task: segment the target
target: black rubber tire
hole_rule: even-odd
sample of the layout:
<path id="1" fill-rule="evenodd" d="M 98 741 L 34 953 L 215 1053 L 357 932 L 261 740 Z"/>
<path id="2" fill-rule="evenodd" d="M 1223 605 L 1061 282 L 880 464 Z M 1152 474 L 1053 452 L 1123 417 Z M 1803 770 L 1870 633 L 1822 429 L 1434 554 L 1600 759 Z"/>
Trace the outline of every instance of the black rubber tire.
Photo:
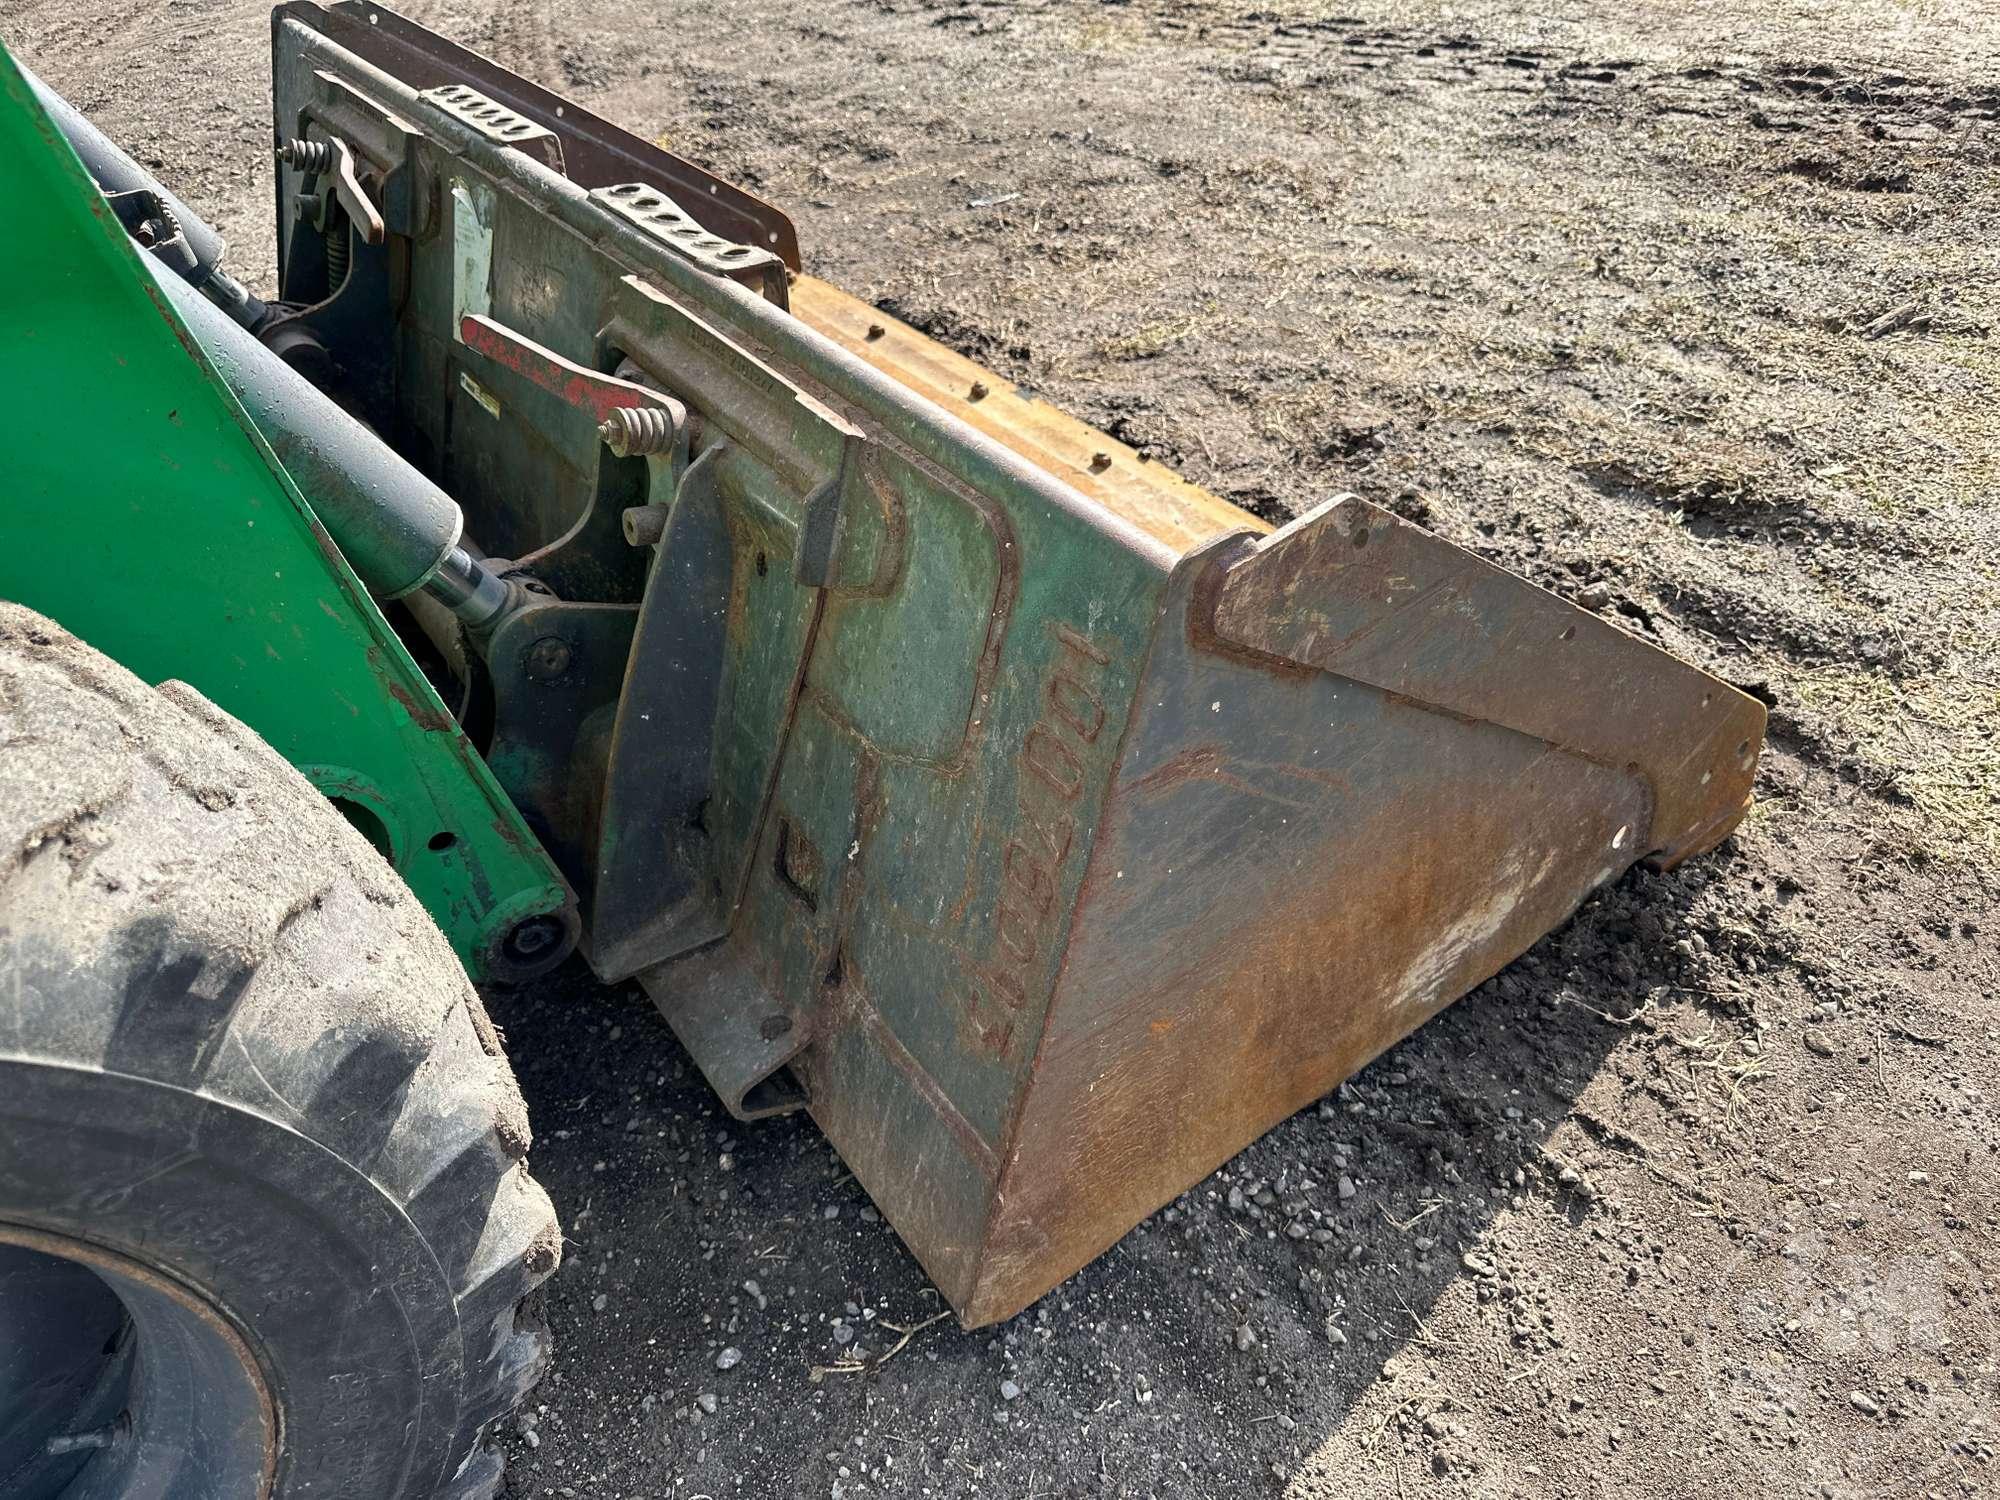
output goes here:
<path id="1" fill-rule="evenodd" d="M 447 942 L 396 874 L 308 783 L 247 729 L 182 683 L 153 689 L 40 616 L 0 602 L 0 1167 L 0 1227 L 19 1226 L 151 1267 L 222 1314 L 253 1353 L 279 1418 L 274 1495 L 368 1500 L 484 1500 L 501 1486 L 501 1459 L 484 1440 L 540 1377 L 548 1349 L 529 1295 L 557 1266 L 561 1235 L 547 1196 L 528 1174 L 526 1113 L 494 1028 Z"/>

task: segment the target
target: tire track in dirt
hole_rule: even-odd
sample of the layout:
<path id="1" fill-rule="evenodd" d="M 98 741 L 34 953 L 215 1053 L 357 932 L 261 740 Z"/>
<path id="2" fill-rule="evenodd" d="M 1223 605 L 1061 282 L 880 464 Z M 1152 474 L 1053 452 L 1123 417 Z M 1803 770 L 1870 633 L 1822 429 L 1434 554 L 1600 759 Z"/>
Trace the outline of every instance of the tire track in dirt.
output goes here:
<path id="1" fill-rule="evenodd" d="M 117 51 L 120 43 L 142 35 L 159 36 L 161 12 L 169 8 L 166 4 L 136 5 L 114 17 L 97 16 L 65 4 L 31 4 L 7 18 L 6 35 L 11 44 L 31 42 L 36 56 L 46 61 Z"/>
<path id="2" fill-rule="evenodd" d="M 1170 6 L 1154 17 L 1153 30 L 1161 42 L 1180 49 L 1196 43 L 1220 53 L 1219 73 L 1238 82 L 1298 82 L 1308 86 L 1371 81 L 1387 93 L 1414 82 L 1464 85 L 1516 93 L 1550 93 L 1583 107 L 1607 102 L 1621 93 L 1639 96 L 1659 111 L 1723 118 L 1742 105 L 1759 128 L 1805 131 L 1860 114 L 1938 126 L 2000 122 L 2000 87 L 1959 88 L 1890 72 L 1866 76 L 1824 63 L 1672 68 L 1628 58 L 1570 55 L 1548 47 L 1509 44 L 1465 32 L 1371 25 L 1355 17 L 1288 19 L 1266 13 L 1218 18 L 1194 6 Z"/>
<path id="3" fill-rule="evenodd" d="M 1631 177 L 1616 184 L 1616 201 L 1645 213 L 1650 184 L 1673 182 L 1705 200 L 1742 240 L 1720 231 L 1656 283 L 1642 276 L 1609 320 L 1630 316 L 1654 338 L 1685 337 L 1687 307 L 1734 304 L 1735 333 L 1718 342 L 1757 349 L 1727 385 L 1768 382 L 1784 358 L 1814 358 L 1819 391 L 1847 387 L 1852 403 L 1839 411 L 1798 400 L 1794 422 L 1867 411 L 1897 356 L 1868 354 L 1884 302 L 1828 281 L 1789 259 L 1745 274 L 1736 251 L 1775 224 L 1816 243 L 1844 235 L 1851 252 L 1893 267 L 1898 234 L 1940 232 L 1977 167 L 2000 157 L 2000 91 L 1983 78 L 1954 83 L 1949 69 L 1836 66 L 1811 53 L 1738 55 L 1723 63 L 1651 53 L 1611 36 L 1517 40 L 1513 28 L 1450 18 L 1425 26 L 1269 12 L 1227 15 L 1189 0 L 1146 0 L 1118 41 L 1175 58 L 1290 125 L 1331 116 L 1371 139 L 1398 140 L 1392 117 L 1424 130 L 1453 115 L 1467 120 L 1468 149 L 1520 165 L 1623 150 Z M 1603 504 L 1636 516 L 1668 515 L 1686 536 L 1760 560 L 1748 578 L 1701 566 L 1667 572 L 1618 610 L 1646 629 L 1727 645 L 1772 669 L 1905 693 L 1945 680 L 1951 641 L 1969 626 L 1978 601 L 1931 585 L 1942 560 L 1928 509 L 1910 513 L 1899 490 L 1883 515 L 1853 515 L 1822 481 L 1868 467 L 1850 451 L 1804 459 L 1787 436 L 1772 445 L 1751 433 L 1743 467 L 1732 466 L 1732 424 L 1720 416 L 1673 431 L 1607 418 L 1563 468 Z M 1772 733 L 1794 754 L 1892 802 L 1908 803 L 1862 752 L 1846 719 L 1807 711 L 1788 692 Z M 1977 267 L 1932 256 L 1917 281 L 1879 281 L 1922 308 L 1926 332 L 1975 359 L 1988 322 L 1960 291 L 1975 284 Z M 1952 626 L 1925 632 L 1894 601 L 1926 596 Z M 1436 226 L 1423 202 L 1393 196 L 1375 215 Z M 1685 397 L 1676 356 L 1655 369 L 1668 410 Z M 1545 392 L 1557 406 L 1599 377 L 1559 372 Z M 1561 191 L 1514 200 L 1526 223 L 1537 208 L 1567 201 Z M 1920 400 L 1930 389 L 1914 376 L 1881 400 Z M 1879 601 L 1854 613 L 1825 607 L 1826 596 Z M 1772 588 L 1768 571 L 1799 578 L 1797 590 Z M 1574 245 L 1599 247 L 1582 219 Z"/>
<path id="4" fill-rule="evenodd" d="M 60 3 L 36 3 L 6 17 L 5 37 L 37 71 L 87 113 L 92 113 L 99 97 L 109 99 L 109 113 L 150 116 L 160 108 L 202 94 L 213 81 L 212 58 L 228 58 L 227 74 L 262 73 L 268 49 L 267 13 L 225 0 L 180 0 L 150 0 L 108 17 Z M 60 78 L 73 70 L 85 72 L 106 55 L 144 55 L 148 62 L 142 82 L 125 76 L 109 88 L 65 87 Z"/>

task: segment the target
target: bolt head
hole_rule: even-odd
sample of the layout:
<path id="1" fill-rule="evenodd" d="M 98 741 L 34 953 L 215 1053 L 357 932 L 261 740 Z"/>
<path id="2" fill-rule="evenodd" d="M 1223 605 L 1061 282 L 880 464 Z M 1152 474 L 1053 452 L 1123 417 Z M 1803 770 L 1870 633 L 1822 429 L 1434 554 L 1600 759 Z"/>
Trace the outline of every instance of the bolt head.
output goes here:
<path id="1" fill-rule="evenodd" d="M 563 926 L 559 919 L 545 914 L 524 919 L 511 929 L 503 941 L 507 955 L 519 961 L 530 961 L 545 952 L 563 937 Z"/>
<path id="2" fill-rule="evenodd" d="M 538 680 L 550 680 L 561 676 L 571 665 L 573 654 L 570 644 L 558 637 L 551 636 L 538 639 L 529 649 L 526 662 L 526 669 L 529 676 Z"/>

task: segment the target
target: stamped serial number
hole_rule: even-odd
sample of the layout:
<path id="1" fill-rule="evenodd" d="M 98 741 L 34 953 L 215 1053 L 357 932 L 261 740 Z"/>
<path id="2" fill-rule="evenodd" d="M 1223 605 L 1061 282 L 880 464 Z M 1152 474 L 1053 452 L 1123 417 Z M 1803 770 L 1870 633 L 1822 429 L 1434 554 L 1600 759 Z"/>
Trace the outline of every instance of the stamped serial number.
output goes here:
<path id="1" fill-rule="evenodd" d="M 1065 624 L 1054 629 L 1059 651 L 1042 685 L 1039 716 L 1014 754 L 1018 803 L 1014 829 L 1001 854 L 1001 893 L 996 915 L 992 957 L 976 970 L 971 1003 L 973 1025 L 985 1047 L 1001 1056 L 1011 1053 L 1017 1041 L 1016 1028 L 1038 968 L 1048 956 L 1061 916 L 1059 901 L 1063 872 L 1077 837 L 1077 807 L 1085 787 L 1089 753 L 1104 732 L 1107 717 L 1103 699 L 1103 675 L 1112 658 L 1103 648 Z"/>

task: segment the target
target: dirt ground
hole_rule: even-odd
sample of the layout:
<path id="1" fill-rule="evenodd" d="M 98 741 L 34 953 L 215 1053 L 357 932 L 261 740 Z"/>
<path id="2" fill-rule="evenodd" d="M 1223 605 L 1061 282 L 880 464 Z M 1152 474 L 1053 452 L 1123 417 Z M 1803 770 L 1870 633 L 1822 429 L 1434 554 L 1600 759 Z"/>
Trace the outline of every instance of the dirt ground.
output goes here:
<path id="1" fill-rule="evenodd" d="M 532 992 L 494 995 L 536 1120 L 536 1160 L 571 1242 L 549 1299 L 560 1367 L 506 1438 L 515 1493 L 604 1499 L 707 1496 L 1958 1496 L 2000 1492 L 2000 999 L 2000 295 L 2000 6 L 1989 0 L 1548 0 L 1531 15 L 1492 0 L 1320 1 L 840 0 L 608 5 L 572 0 L 417 0 L 416 16 L 758 190 L 795 214 L 811 267 L 1270 518 L 1352 488 L 1750 688 L 1774 706 L 1754 816 L 1721 851 L 1669 876 L 1634 871 L 1494 981 L 1139 1228 L 1104 1259 L 1006 1326 L 964 1334 L 809 1123 L 730 1123 L 644 1000 L 570 970 Z M 247 279 L 271 279 L 265 9 L 215 0 L 0 0 L 7 41 L 232 235 Z"/>

